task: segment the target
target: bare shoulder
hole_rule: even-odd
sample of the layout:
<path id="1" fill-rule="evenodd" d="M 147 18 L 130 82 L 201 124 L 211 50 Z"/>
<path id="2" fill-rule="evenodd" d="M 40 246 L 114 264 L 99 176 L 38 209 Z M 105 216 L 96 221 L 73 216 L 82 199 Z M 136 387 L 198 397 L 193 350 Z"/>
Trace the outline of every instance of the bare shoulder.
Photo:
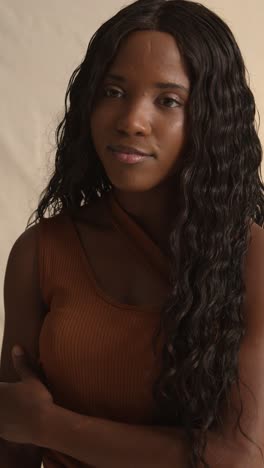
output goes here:
<path id="1" fill-rule="evenodd" d="M 248 248 L 245 264 L 245 282 L 246 292 L 244 308 L 245 308 L 246 318 L 248 326 L 254 327 L 254 332 L 264 334 L 264 229 L 256 223 L 253 223 L 251 229 L 251 241 Z"/>
<path id="2" fill-rule="evenodd" d="M 264 236 L 264 228 L 258 225 L 257 223 L 253 222 L 251 229 L 252 236 L 260 236 L 259 238 L 263 237 L 262 238 L 263 240 Z"/>
<path id="3" fill-rule="evenodd" d="M 31 362 L 35 367 L 38 359 L 38 343 L 39 335 L 45 313 L 45 306 L 42 300 L 40 290 L 37 251 L 37 232 L 39 228 L 38 223 L 28 228 L 17 238 L 12 247 L 8 257 L 4 279 L 4 332 L 2 346 L 1 357 L 0 378 L 6 381 L 16 381 L 17 376 L 13 368 L 11 356 L 11 349 L 16 344 L 20 344 L 27 352 Z"/>
<path id="4" fill-rule="evenodd" d="M 255 275 L 260 273 L 264 274 L 264 228 L 255 223 L 253 223 L 251 227 L 251 240 L 248 249 L 246 261 L 247 274 Z"/>

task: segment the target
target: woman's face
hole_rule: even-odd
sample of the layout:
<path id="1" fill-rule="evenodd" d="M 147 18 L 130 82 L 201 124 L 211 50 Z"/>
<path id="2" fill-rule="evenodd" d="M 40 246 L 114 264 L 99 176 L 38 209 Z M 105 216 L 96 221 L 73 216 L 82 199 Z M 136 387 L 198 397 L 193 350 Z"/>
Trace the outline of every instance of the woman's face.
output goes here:
<path id="1" fill-rule="evenodd" d="M 127 36 L 121 43 L 115 58 L 101 84 L 94 105 L 91 121 L 91 129 L 93 142 L 97 153 L 113 186 L 124 191 L 147 191 L 163 183 L 175 172 L 176 165 L 184 145 L 185 133 L 186 109 L 189 91 L 189 80 L 181 57 L 173 36 L 167 33 L 152 31 L 136 31 Z M 121 161 L 118 157 L 118 153 L 109 149 L 121 145 L 132 147 L 140 151 L 152 155 L 132 164 Z M 119 149 L 122 153 L 126 150 Z"/>

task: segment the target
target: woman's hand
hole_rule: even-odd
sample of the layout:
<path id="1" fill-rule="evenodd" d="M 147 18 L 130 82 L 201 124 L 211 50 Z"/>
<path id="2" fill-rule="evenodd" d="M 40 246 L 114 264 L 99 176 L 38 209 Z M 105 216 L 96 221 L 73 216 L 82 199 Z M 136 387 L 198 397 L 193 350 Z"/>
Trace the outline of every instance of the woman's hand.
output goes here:
<path id="1" fill-rule="evenodd" d="M 33 444 L 37 445 L 38 435 L 41 429 L 42 416 L 49 407 L 53 405 L 53 397 L 29 366 L 26 357 L 21 348 L 16 346 L 12 349 L 12 354 L 14 366 L 21 381 L 14 383 L 4 383 L 0 382 L 0 437 L 11 442 L 27 444 Z M 18 347 L 23 354 L 17 355 L 14 352 Z"/>

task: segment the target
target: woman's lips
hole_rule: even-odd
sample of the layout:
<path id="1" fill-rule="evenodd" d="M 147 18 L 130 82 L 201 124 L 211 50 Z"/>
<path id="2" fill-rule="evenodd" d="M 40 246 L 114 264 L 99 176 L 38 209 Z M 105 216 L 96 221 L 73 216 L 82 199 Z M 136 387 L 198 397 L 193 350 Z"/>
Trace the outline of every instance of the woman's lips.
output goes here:
<path id="1" fill-rule="evenodd" d="M 133 154 L 122 152 L 111 150 L 110 150 L 113 156 L 115 157 L 121 162 L 128 164 L 134 164 L 150 158 L 153 156 L 134 154 Z"/>

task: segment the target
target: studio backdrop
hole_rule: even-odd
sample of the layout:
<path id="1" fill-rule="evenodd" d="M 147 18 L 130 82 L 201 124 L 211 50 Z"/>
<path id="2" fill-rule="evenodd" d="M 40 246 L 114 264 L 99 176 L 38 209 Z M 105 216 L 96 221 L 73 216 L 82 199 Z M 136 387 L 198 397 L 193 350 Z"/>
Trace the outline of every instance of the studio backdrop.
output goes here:
<path id="1" fill-rule="evenodd" d="M 11 248 L 16 239 L 25 229 L 29 216 L 37 206 L 39 195 L 46 185 L 52 168 L 55 151 L 55 129 L 64 113 L 64 98 L 69 78 L 74 69 L 79 65 L 86 51 L 88 42 L 96 29 L 119 9 L 130 2 L 125 0 L 74 0 L 0 0 L 0 168 L 0 207 L 1 223 L 0 262 L 0 281 L 3 292 L 4 275 L 7 259 Z M 263 53 L 264 35 L 264 0 L 200 0 L 203 4 L 218 13 L 229 25 L 234 33 L 243 54 L 249 74 L 250 85 L 255 97 L 260 119 L 264 114 L 264 89 L 263 85 L 264 67 Z M 0 343 L 2 343 L 4 320 L 3 294 L 1 294 L 0 305 Z M 264 141 L 264 126 L 260 124 L 259 134 L 263 145 Z M 14 283 L 14 295 L 17 288 Z"/>

